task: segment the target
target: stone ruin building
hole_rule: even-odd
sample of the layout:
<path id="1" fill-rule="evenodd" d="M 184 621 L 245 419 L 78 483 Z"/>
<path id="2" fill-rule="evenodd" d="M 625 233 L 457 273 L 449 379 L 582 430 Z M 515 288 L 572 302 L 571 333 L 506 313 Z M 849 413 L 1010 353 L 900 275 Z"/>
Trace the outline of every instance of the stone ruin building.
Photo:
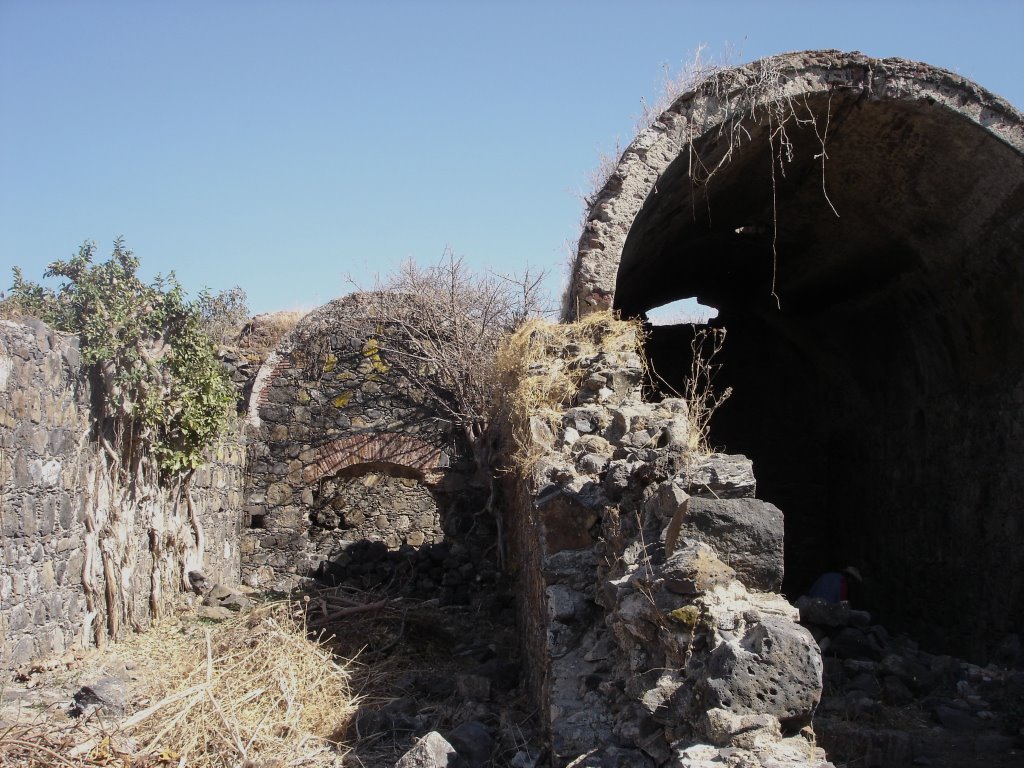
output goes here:
<path id="1" fill-rule="evenodd" d="M 535 459 L 524 474 L 505 478 L 501 522 L 479 514 L 484 496 L 463 443 L 425 395 L 393 371 L 370 333 L 357 338 L 337 331 L 360 297 L 334 301 L 307 316 L 249 379 L 245 429 L 216 448 L 200 476 L 203 568 L 214 579 L 260 586 L 295 586 L 308 577 L 375 588 L 401 581 L 407 594 L 470 605 L 505 582 L 514 594 L 523 688 L 538 712 L 543 743 L 517 766 L 633 767 L 804 766 L 1019 765 L 1024 753 L 1024 526 L 1018 501 L 1024 494 L 1024 252 L 1024 120 L 1009 103 L 951 72 L 904 60 L 822 51 L 780 56 L 714 74 L 680 97 L 629 145 L 590 208 L 563 307 L 566 321 L 610 309 L 630 319 L 681 298 L 693 297 L 719 311 L 709 326 L 728 330 L 714 386 L 733 390 L 711 421 L 710 442 L 725 452 L 692 457 L 692 408 L 681 396 L 703 330 L 688 324 L 649 327 L 644 359 L 622 347 L 583 358 L 557 350 L 551 365 L 583 367 L 582 386 L 555 418 L 525 423 Z M 88 602 L 81 586 L 89 536 L 79 508 L 91 461 L 85 443 L 88 396 L 78 371 L 76 342 L 37 325 L 0 327 L 0 468 L 3 484 L 0 590 L 4 669 L 91 641 L 104 609 Z M 864 577 L 853 604 L 800 599 L 819 573 L 854 565 Z M 138 590 L 148 590 L 147 531 L 139 530 Z M 929 728 L 892 718 L 910 706 L 926 714 Z M 505 563 L 496 561 L 495 539 L 508 551 Z"/>
<path id="2" fill-rule="evenodd" d="M 478 519 L 482 502 L 463 440 L 450 421 L 440 418 L 427 393 L 393 370 L 372 332 L 356 338 L 340 332 L 359 311 L 359 294 L 331 302 L 306 316 L 270 357 L 257 374 L 249 404 L 249 490 L 243 510 L 242 579 L 256 587 L 314 574 L 334 580 L 354 579 L 370 587 L 393 576 L 382 560 L 385 553 L 416 552 L 428 563 L 447 540 L 481 527 L 484 538 L 493 539 L 493 521 Z M 465 556 L 439 558 L 449 563 L 441 579 L 421 576 L 421 591 L 466 595 L 456 571 L 474 559 L 470 550 L 459 549 Z"/>
<path id="3" fill-rule="evenodd" d="M 734 397 L 715 417 L 713 441 L 754 459 L 761 495 L 786 511 L 787 592 L 837 563 L 858 564 L 868 575 L 865 600 L 888 626 L 930 637 L 954 653 L 983 658 L 1024 620 L 1024 578 L 1019 507 L 1024 465 L 1015 437 L 1020 430 L 1024 351 L 1014 335 L 1021 325 L 1023 133 L 1020 113 L 1000 98 L 953 74 L 916 63 L 823 52 L 795 55 L 738 69 L 716 85 L 685 95 L 631 144 L 590 212 L 574 273 L 568 308 L 583 313 L 608 305 L 630 317 L 680 297 L 694 296 L 719 311 L 714 324 L 728 329 L 719 385 L 733 387 Z M 770 133 L 779 120 L 746 121 L 739 139 L 726 103 L 760 95 L 766 81 L 769 95 L 795 114 L 786 126 L 785 175 L 772 174 Z M 669 382 L 679 381 L 678 361 L 668 357 L 680 331 L 656 328 L 649 343 L 655 368 Z M 687 177 L 696 156 L 704 168 L 713 168 L 732 154 L 704 184 Z M 777 86 L 769 70 L 794 68 Z"/>

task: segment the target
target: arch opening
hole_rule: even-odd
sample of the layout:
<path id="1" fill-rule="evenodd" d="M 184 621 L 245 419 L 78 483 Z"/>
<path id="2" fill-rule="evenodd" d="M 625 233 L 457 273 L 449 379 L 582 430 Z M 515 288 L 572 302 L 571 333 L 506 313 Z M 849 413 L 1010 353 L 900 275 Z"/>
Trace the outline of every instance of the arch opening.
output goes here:
<path id="1" fill-rule="evenodd" d="M 653 325 L 658 326 L 676 325 L 690 323 L 705 324 L 717 315 L 717 310 L 713 307 L 707 306 L 700 303 L 693 297 L 684 297 L 650 309 L 645 313 L 649 322 Z"/>
<path id="2" fill-rule="evenodd" d="M 977 660 L 988 659 L 1006 635 L 1024 626 L 1024 522 L 1019 508 L 1024 488 L 1024 178 L 1020 150 L 948 106 L 928 99 L 866 99 L 860 90 L 810 92 L 799 103 L 810 115 L 829 115 L 827 140 L 822 148 L 821 122 L 790 125 L 783 145 L 768 123 L 747 121 L 740 146 L 714 130 L 697 139 L 662 170 L 627 231 L 615 282 L 613 307 L 629 317 L 688 295 L 720 310 L 710 325 L 728 329 L 717 384 L 734 392 L 712 420 L 711 442 L 754 459 L 759 495 L 786 512 L 786 594 L 795 600 L 822 571 L 854 565 L 864 574 L 863 605 L 886 627 L 910 633 L 928 648 Z M 648 346 L 658 374 L 676 389 L 689 370 L 691 330 L 686 326 L 653 327 Z M 694 156 L 710 168 L 730 150 L 733 156 L 704 184 L 692 183 Z"/>

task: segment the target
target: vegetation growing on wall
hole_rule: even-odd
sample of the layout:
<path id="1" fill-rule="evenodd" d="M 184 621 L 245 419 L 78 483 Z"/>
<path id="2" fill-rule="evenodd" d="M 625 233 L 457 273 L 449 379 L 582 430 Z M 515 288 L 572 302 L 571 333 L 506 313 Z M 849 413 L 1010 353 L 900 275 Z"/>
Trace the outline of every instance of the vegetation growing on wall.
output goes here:
<path id="1" fill-rule="evenodd" d="M 196 305 L 199 311 L 206 331 L 214 343 L 221 345 L 236 337 L 249 318 L 249 310 L 246 291 L 238 286 L 213 294 L 208 288 L 202 291 L 196 301 Z"/>
<path id="2" fill-rule="evenodd" d="M 524 324 L 501 344 L 497 358 L 498 375 L 505 398 L 506 413 L 511 427 L 514 446 L 511 458 L 515 469 L 524 474 L 537 459 L 535 441 L 531 433 L 532 426 L 538 419 L 552 427 L 556 426 L 564 409 L 571 404 L 588 370 L 587 364 L 600 355 L 625 353 L 642 357 L 644 330 L 639 320 L 620 320 L 608 312 L 591 314 L 573 323 L 552 323 L 539 318 Z"/>
<path id="3" fill-rule="evenodd" d="M 208 293 L 197 302 L 188 301 L 173 274 L 145 283 L 138 276 L 139 261 L 119 237 L 108 262 L 95 263 L 96 243 L 85 242 L 71 259 L 51 262 L 44 277 L 63 280 L 56 290 L 25 279 L 16 267 L 9 299 L 24 312 L 40 318 L 58 330 L 79 335 L 83 362 L 92 379 L 98 420 L 96 436 L 114 463 L 127 475 L 144 479 L 154 458 L 162 477 L 184 473 L 202 462 L 202 453 L 224 427 L 235 396 L 228 378 L 217 359 L 203 321 L 221 321 L 238 304 L 237 295 L 219 303 Z"/>
<path id="4" fill-rule="evenodd" d="M 525 323 L 502 343 L 497 356 L 497 367 L 513 441 L 511 461 L 516 470 L 525 475 L 538 458 L 537 426 L 546 427 L 553 435 L 561 431 L 565 409 L 573 405 L 586 376 L 592 373 L 594 361 L 603 358 L 635 359 L 646 369 L 647 376 L 660 380 L 645 356 L 645 326 L 638 318 L 622 320 L 609 311 L 591 313 L 575 322 L 553 323 L 538 319 Z M 714 452 L 708 441 L 710 422 L 715 411 L 731 394 L 731 389 L 719 390 L 714 382 L 719 366 L 713 359 L 721 351 L 726 335 L 723 329 L 704 328 L 697 331 L 691 346 L 691 366 L 681 391 L 672 394 L 687 401 L 689 431 L 686 442 L 692 455 L 701 456 Z"/>

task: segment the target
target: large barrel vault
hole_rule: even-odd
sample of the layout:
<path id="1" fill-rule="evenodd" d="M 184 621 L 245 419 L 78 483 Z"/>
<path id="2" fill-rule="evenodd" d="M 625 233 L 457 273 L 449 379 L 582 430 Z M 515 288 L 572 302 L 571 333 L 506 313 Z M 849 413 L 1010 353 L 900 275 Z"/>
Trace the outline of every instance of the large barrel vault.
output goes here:
<path id="1" fill-rule="evenodd" d="M 786 511 L 787 593 L 795 599 L 819 571 L 854 564 L 864 572 L 864 605 L 893 629 L 913 631 L 925 646 L 978 658 L 986 658 L 1006 635 L 1024 626 L 1024 440 L 1024 124 L 1020 113 L 1003 100 L 955 74 L 918 63 L 827 51 L 784 55 L 715 74 L 684 95 L 630 146 L 591 209 L 575 266 L 565 314 L 574 316 L 609 306 L 631 317 L 680 298 L 694 297 L 720 311 L 714 323 L 728 330 L 718 382 L 735 392 L 712 421 L 712 442 L 753 458 L 762 496 Z M 657 374 L 676 388 L 689 367 L 689 342 L 682 328 L 654 329 L 649 346 Z"/>

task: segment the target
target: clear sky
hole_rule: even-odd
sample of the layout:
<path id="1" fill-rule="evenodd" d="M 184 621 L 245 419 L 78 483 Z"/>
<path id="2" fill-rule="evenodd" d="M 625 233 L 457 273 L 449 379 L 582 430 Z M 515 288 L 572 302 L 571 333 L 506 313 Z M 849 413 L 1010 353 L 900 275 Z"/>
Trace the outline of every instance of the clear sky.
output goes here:
<path id="1" fill-rule="evenodd" d="M 578 236 L 582 191 L 600 155 L 630 141 L 643 100 L 656 97 L 665 66 L 675 70 L 703 43 L 706 59 L 727 56 L 732 64 L 794 49 L 833 48 L 922 60 L 956 71 L 1024 107 L 1024 66 L 1021 58 L 1024 0 L 957 2 L 737 2 L 604 2 L 600 0 L 383 2 L 223 0 L 123 1 L 0 0 L 0 289 L 9 286 L 12 265 L 38 279 L 49 261 L 70 256 L 84 239 L 97 240 L 104 258 L 119 233 L 142 259 L 145 274 L 174 270 L 189 291 L 243 286 L 255 311 L 315 306 L 346 291 L 346 272 L 365 284 L 408 256 L 431 262 L 449 245 L 476 267 L 515 272 L 528 265 L 552 269 L 551 291 L 557 293 L 568 242 Z"/>

